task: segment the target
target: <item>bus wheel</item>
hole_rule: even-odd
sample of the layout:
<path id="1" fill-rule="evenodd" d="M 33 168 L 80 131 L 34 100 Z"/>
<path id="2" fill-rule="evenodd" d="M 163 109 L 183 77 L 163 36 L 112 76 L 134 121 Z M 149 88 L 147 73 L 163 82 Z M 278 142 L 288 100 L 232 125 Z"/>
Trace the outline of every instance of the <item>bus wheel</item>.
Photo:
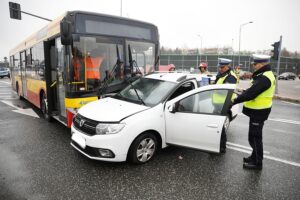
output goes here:
<path id="1" fill-rule="evenodd" d="M 41 100 L 41 110 L 43 114 L 44 119 L 49 122 L 51 122 L 51 117 L 48 112 L 48 104 L 47 99 L 45 94 L 43 92 Z"/>
<path id="2" fill-rule="evenodd" d="M 17 95 L 18 95 L 20 100 L 23 100 L 23 98 L 20 93 L 18 81 L 16 84 L 16 89 Z"/>

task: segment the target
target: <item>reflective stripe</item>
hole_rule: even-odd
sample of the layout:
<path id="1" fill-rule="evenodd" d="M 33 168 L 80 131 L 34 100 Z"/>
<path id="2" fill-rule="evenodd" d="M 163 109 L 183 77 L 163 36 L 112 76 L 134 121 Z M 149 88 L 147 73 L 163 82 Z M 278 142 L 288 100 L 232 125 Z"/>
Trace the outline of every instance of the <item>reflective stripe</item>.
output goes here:
<path id="1" fill-rule="evenodd" d="M 85 58 L 86 72 L 86 78 L 89 79 L 100 79 L 100 67 L 103 61 L 103 57 L 97 56 L 99 57 L 92 58 L 94 57 L 87 57 Z"/>
<path id="2" fill-rule="evenodd" d="M 267 77 L 271 82 L 271 86 L 266 90 L 256 97 L 255 99 L 245 102 L 244 105 L 246 108 L 255 109 L 263 109 L 270 108 L 272 105 L 272 99 L 274 95 L 275 87 L 275 78 L 272 72 L 270 71 L 266 71 L 268 72 L 264 72 L 262 75 Z"/>

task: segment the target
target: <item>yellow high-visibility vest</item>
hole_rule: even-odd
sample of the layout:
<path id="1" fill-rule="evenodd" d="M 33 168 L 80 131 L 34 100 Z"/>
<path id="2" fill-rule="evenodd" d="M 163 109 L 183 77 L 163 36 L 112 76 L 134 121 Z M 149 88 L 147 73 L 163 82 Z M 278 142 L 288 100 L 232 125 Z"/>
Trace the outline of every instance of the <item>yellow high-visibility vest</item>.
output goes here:
<path id="1" fill-rule="evenodd" d="M 213 103 L 216 104 L 224 104 L 226 97 L 223 93 L 222 95 L 221 92 L 215 91 L 213 94 Z M 227 75 L 221 78 L 219 78 L 216 84 L 223 84 L 228 75 L 227 73 Z M 237 78 L 236 74 L 231 71 L 230 70 L 230 74 L 236 78 L 237 80 Z M 233 100 L 236 96 L 234 93 L 232 96 L 232 98 Z"/>
<path id="2" fill-rule="evenodd" d="M 246 108 L 255 109 L 260 110 L 258 109 L 263 109 L 270 108 L 272 105 L 272 99 L 274 95 L 275 87 L 275 78 L 273 73 L 271 72 L 273 71 L 267 71 L 262 74 L 262 75 L 267 77 L 271 82 L 271 86 L 266 90 L 256 97 L 255 99 L 245 102 L 244 105 Z"/>

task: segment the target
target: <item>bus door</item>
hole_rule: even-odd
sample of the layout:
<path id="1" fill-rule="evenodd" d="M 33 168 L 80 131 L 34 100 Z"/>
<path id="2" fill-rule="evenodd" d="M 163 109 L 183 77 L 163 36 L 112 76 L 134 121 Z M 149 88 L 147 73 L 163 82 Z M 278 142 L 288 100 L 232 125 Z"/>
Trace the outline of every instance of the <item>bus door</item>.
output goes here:
<path id="1" fill-rule="evenodd" d="M 21 52 L 20 56 L 21 60 L 20 65 L 21 63 L 21 75 L 22 89 L 22 93 L 25 98 L 27 97 L 27 90 L 26 83 L 27 85 L 26 76 L 26 58 L 25 51 L 24 51 L 22 52 Z"/>
<path id="2" fill-rule="evenodd" d="M 57 116 L 58 114 L 57 95 L 57 84 L 56 79 L 57 74 L 56 69 L 56 65 L 57 61 L 55 49 L 55 39 L 47 41 L 44 42 L 45 54 L 45 76 L 47 92 L 48 112 L 49 115 L 53 116 Z"/>
<path id="3" fill-rule="evenodd" d="M 57 98 L 58 102 L 57 103 L 60 116 L 66 118 L 65 98 L 65 71 L 64 71 L 66 64 L 65 60 L 68 60 L 64 57 L 68 55 L 65 54 L 65 48 L 61 43 L 61 38 L 59 37 L 58 39 L 57 37 L 55 42 L 57 59 L 56 66 L 56 71 L 57 77 L 56 75 L 57 94 Z"/>

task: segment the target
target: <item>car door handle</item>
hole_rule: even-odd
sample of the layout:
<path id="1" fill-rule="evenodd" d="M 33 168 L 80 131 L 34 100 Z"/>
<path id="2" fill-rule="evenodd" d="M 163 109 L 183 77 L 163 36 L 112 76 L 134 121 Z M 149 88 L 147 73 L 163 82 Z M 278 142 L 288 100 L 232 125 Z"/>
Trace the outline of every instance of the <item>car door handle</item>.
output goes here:
<path id="1" fill-rule="evenodd" d="M 216 124 L 208 124 L 207 127 L 214 128 L 218 128 L 218 125 Z"/>

